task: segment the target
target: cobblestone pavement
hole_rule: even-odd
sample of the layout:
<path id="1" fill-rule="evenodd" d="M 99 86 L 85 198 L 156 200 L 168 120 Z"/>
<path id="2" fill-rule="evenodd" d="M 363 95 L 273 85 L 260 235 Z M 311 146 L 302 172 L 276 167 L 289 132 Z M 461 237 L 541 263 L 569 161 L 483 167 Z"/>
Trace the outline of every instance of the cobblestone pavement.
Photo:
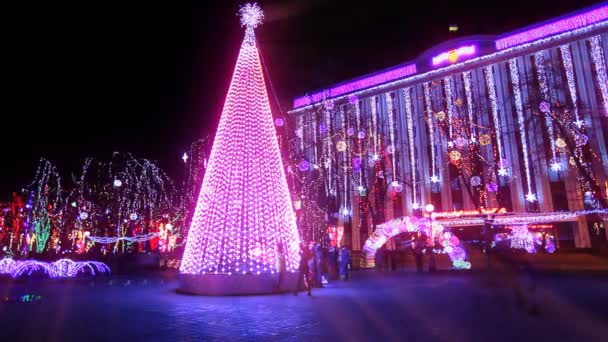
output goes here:
<path id="1" fill-rule="evenodd" d="M 587 276 L 545 276 L 533 282 L 526 278 L 513 279 L 446 273 L 434 275 L 418 275 L 406 272 L 384 273 L 356 271 L 351 281 L 334 283 L 313 292 L 313 297 L 286 295 L 239 297 L 202 297 L 177 294 L 175 280 L 154 276 L 98 278 L 94 280 L 60 281 L 37 280 L 24 283 L 0 282 L 0 341 L 226 341 L 237 340 L 250 341 L 550 341 L 605 341 L 608 334 L 608 278 Z M 34 294 L 34 301 L 24 302 L 18 298 L 25 294 Z"/>

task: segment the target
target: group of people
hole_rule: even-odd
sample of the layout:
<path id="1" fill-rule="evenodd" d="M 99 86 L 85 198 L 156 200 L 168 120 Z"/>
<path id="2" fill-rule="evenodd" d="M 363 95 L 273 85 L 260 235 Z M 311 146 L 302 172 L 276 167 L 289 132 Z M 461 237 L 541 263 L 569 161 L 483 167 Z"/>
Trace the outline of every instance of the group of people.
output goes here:
<path id="1" fill-rule="evenodd" d="M 309 296 L 313 287 L 323 288 L 323 278 L 349 280 L 349 271 L 351 260 L 350 252 L 346 246 L 339 249 L 333 245 L 329 249 L 321 247 L 319 243 L 313 242 L 308 246 L 302 242 L 300 246 L 300 254 L 301 256 L 299 268 L 298 281 L 294 295 L 296 295 L 303 285 Z"/>

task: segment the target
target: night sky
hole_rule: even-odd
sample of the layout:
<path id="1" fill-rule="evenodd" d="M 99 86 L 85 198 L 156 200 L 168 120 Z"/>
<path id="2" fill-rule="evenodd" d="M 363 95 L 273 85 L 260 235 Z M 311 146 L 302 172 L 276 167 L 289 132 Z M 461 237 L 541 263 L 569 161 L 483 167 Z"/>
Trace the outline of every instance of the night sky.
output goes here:
<path id="1" fill-rule="evenodd" d="M 3 8 L 8 24 L 2 48 L 4 59 L 2 77 L 4 85 L 0 124 L 0 136 L 3 142 L 0 169 L 0 200 L 32 180 L 39 157 L 45 157 L 57 165 L 65 179 L 72 172 L 78 173 L 85 155 L 108 160 L 114 151 L 131 152 L 138 156 L 155 160 L 172 175 L 180 174 L 180 156 L 191 142 L 202 135 L 214 133 L 243 34 L 236 14 L 240 1 L 218 1 L 184 2 L 84 1 L 68 4 L 51 1 L 43 5 L 26 2 L 16 8 Z M 519 1 L 416 1 L 417 9 L 411 8 L 413 1 L 276 0 L 259 2 L 265 12 L 266 22 L 256 31 L 261 50 L 283 111 L 290 109 L 292 98 L 331 84 L 413 59 L 424 50 L 451 38 L 475 34 L 498 34 L 601 2 L 583 0 Z M 448 32 L 449 24 L 458 24 L 459 32 L 455 35 Z"/>

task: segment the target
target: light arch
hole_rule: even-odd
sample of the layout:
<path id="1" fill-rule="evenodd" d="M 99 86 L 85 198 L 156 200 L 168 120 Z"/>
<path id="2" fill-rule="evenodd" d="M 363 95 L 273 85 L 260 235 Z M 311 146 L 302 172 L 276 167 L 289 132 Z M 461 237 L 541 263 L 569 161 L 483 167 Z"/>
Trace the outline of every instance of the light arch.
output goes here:
<path id="1" fill-rule="evenodd" d="M 401 233 L 410 232 L 420 232 L 437 240 L 442 248 L 449 256 L 452 262 L 454 268 L 463 269 L 471 269 L 471 264 L 467 259 L 467 255 L 464 247 L 457 236 L 452 233 L 441 224 L 427 218 L 422 218 L 406 216 L 388 221 L 377 226 L 373 234 L 368 237 L 363 247 L 363 251 L 368 259 L 374 257 L 377 250 L 383 246 L 389 239 Z"/>

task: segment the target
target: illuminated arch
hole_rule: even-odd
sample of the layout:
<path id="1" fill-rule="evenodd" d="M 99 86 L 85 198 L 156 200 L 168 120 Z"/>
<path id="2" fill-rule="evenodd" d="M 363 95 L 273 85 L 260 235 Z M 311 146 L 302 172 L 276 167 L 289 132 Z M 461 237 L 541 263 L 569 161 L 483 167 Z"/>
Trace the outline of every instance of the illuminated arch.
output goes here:
<path id="1" fill-rule="evenodd" d="M 466 260 L 467 256 L 464 248 L 459 239 L 452 233 L 439 223 L 426 218 L 410 217 L 406 216 L 401 218 L 391 220 L 377 226 L 375 232 L 366 240 L 363 251 L 368 259 L 374 257 L 377 250 L 383 246 L 390 238 L 401 233 L 410 232 L 421 232 L 438 240 L 443 249 L 449 256 L 454 267 L 460 269 L 470 269 L 471 265 L 469 261 Z"/>

